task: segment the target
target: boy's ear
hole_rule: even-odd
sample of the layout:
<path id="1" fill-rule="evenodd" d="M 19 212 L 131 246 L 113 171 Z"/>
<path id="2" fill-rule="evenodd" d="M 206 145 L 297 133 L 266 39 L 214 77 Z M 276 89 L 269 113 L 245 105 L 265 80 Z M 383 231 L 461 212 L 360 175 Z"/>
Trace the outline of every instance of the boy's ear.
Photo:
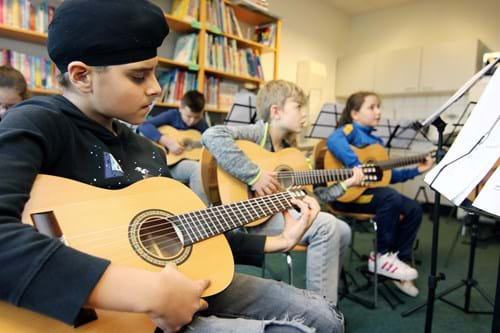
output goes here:
<path id="1" fill-rule="evenodd" d="M 274 105 L 274 103 L 270 108 L 269 116 L 269 120 L 278 120 L 280 117 L 280 112 L 279 114 L 280 109 L 278 105 Z"/>
<path id="2" fill-rule="evenodd" d="M 68 74 L 69 80 L 75 88 L 81 91 L 86 93 L 91 92 L 92 84 L 92 78 L 91 76 L 92 72 L 92 68 L 84 63 L 80 61 L 72 61 L 68 66 Z"/>

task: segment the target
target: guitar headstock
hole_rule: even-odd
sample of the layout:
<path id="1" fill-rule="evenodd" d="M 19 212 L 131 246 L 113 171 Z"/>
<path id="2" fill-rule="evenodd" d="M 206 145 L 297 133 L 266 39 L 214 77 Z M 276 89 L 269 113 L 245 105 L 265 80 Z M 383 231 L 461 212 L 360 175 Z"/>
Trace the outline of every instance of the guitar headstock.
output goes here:
<path id="1" fill-rule="evenodd" d="M 364 174 L 363 182 L 365 183 L 372 182 L 376 182 L 381 180 L 383 176 L 383 170 L 378 166 L 374 164 L 365 164 L 362 166 L 362 170 Z"/>

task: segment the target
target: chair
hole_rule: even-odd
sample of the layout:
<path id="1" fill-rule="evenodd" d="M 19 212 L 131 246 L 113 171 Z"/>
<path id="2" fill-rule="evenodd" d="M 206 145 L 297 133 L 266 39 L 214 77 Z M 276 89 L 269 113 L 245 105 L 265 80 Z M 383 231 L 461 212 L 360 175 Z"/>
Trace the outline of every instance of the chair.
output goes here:
<path id="1" fill-rule="evenodd" d="M 288 283 L 291 285 L 295 285 L 294 283 L 293 268 L 293 259 L 291 255 L 291 251 L 302 252 L 306 252 L 307 250 L 307 246 L 305 245 L 297 244 L 292 250 L 284 252 L 282 253 L 285 258 L 287 266 L 288 278 Z M 266 270 L 266 266 L 265 257 L 264 260 L 262 267 L 262 271 L 261 275 L 264 279 Z"/>

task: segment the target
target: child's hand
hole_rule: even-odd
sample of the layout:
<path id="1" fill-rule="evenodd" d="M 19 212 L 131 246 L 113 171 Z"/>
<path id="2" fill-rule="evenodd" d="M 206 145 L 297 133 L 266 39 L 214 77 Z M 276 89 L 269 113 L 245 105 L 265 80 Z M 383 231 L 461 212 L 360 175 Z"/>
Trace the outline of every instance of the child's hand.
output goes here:
<path id="1" fill-rule="evenodd" d="M 348 188 L 353 186 L 357 186 L 361 185 L 364 179 L 364 174 L 361 167 L 354 167 L 352 170 L 353 174 L 351 177 L 344 181 L 344 183 Z"/>
<path id="2" fill-rule="evenodd" d="M 277 173 L 275 172 L 263 171 L 257 182 L 251 188 L 256 192 L 257 196 L 262 196 L 272 194 L 277 192 L 280 187 L 280 184 L 277 179 Z"/>
<path id="3" fill-rule="evenodd" d="M 296 244 L 297 245 L 313 222 L 320 210 L 319 203 L 313 197 L 307 196 L 301 200 L 293 199 L 292 204 L 300 209 L 300 218 L 295 220 L 287 210 L 283 212 L 285 223 L 284 228 L 280 235 L 276 236 L 267 236 L 264 251 L 267 252 L 282 252 L 292 250 Z"/>
<path id="4" fill-rule="evenodd" d="M 427 171 L 433 166 L 434 162 L 433 158 L 430 155 L 426 156 L 426 157 L 424 161 L 419 163 L 417 168 L 419 172 L 419 173 L 423 173 Z"/>
<path id="5" fill-rule="evenodd" d="M 184 326 L 190 323 L 193 319 L 194 314 L 199 311 L 205 310 L 208 306 L 207 302 L 201 298 L 203 291 L 208 288 L 210 281 L 205 279 L 203 280 L 192 280 L 177 270 L 175 266 L 169 264 L 160 272 L 161 276 L 157 284 L 152 287 L 157 289 L 157 293 L 152 301 L 152 305 L 148 314 L 157 326 L 161 328 L 164 332 L 177 332 Z"/>
<path id="6" fill-rule="evenodd" d="M 167 148 L 168 152 L 175 155 L 179 155 L 183 153 L 184 151 L 184 146 L 182 145 L 176 140 L 165 135 L 163 135 L 158 142 L 162 145 Z"/>

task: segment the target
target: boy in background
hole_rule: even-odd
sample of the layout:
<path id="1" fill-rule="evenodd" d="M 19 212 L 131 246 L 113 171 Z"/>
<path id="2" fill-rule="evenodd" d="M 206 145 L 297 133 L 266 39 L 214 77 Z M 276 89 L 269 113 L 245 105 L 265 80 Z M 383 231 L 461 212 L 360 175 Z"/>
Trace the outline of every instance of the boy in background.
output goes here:
<path id="1" fill-rule="evenodd" d="M 204 113 L 205 100 L 203 94 L 193 90 L 186 93 L 181 100 L 179 110 L 175 109 L 168 110 L 148 120 L 138 127 L 138 131 L 146 137 L 166 148 L 168 152 L 175 155 L 179 155 L 183 153 L 186 147 L 175 138 L 159 132 L 158 127 L 167 125 L 179 130 L 194 129 L 202 133 L 208 128 L 208 125 L 203 117 Z M 209 204 L 202 187 L 199 161 L 183 159 L 175 164 L 170 166 L 170 172 L 173 178 L 187 184 L 202 200 L 205 204 Z"/>
<path id="2" fill-rule="evenodd" d="M 295 145 L 296 135 L 301 131 L 305 124 L 305 114 L 301 109 L 307 99 L 303 91 L 294 83 L 282 80 L 277 80 L 266 83 L 257 94 L 256 107 L 259 120 L 256 124 L 241 126 L 228 126 L 220 125 L 209 128 L 203 135 L 203 143 L 211 153 L 222 168 L 233 176 L 252 187 L 259 196 L 274 193 L 280 188 L 276 172 L 269 170 L 261 170 L 258 165 L 252 162 L 236 144 L 235 140 L 248 140 L 259 144 L 268 151 L 277 151 Z M 341 258 L 350 244 L 351 236 L 351 229 L 346 223 L 327 213 L 321 211 L 299 243 L 307 245 L 306 288 L 320 294 L 335 304 L 337 303 L 338 280 L 341 267 Z M 283 228 L 283 214 L 276 214 L 266 222 L 256 227 L 247 229 L 252 233 L 271 235 L 279 234 Z M 355 175 L 344 182 L 344 186 L 352 186 L 360 183 L 362 178 L 362 172 L 356 170 Z M 341 185 L 337 184 L 341 196 L 344 192 Z"/>
<path id="3" fill-rule="evenodd" d="M 205 300 L 200 297 L 209 284 L 208 280 L 192 280 L 169 265 L 157 272 L 134 268 L 84 253 L 35 231 L 34 227 L 22 223 L 20 218 L 37 174 L 42 173 L 71 179 L 106 189 L 123 188 L 148 176 L 170 176 L 163 151 L 116 120 L 134 124 L 142 123 L 162 90 L 155 76 L 158 49 L 169 31 L 161 8 L 145 0 L 65 0 L 56 10 L 48 33 L 48 53 L 61 72 L 59 79 L 63 91 L 61 95 L 33 98 L 17 105 L 0 124 L 0 268 L 0 300 L 46 315 L 72 325 L 82 307 L 146 314 L 165 332 L 175 332 L 184 328 L 190 332 L 232 332 L 239 330 L 252 333 L 265 332 L 341 332 L 343 328 L 342 316 L 324 300 L 279 282 L 237 274 L 226 290 Z M 295 201 L 302 213 L 298 220 L 286 215 L 286 230 L 278 237 L 228 236 L 236 261 L 255 263 L 262 259 L 265 252 L 283 251 L 294 246 L 319 210 L 315 200 L 306 197 L 303 201 Z M 195 313 L 205 310 L 202 316 Z"/>

